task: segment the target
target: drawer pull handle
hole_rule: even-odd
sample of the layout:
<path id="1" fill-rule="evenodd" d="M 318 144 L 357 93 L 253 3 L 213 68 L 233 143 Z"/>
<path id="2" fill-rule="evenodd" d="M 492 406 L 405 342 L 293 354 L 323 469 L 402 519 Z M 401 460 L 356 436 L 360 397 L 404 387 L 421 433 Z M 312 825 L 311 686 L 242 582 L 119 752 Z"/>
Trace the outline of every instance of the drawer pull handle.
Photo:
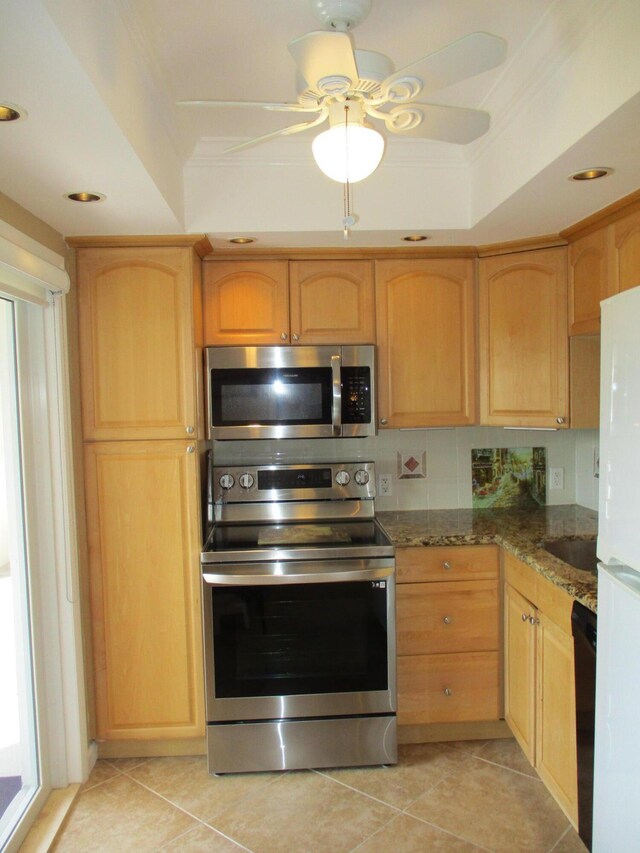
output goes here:
<path id="1" fill-rule="evenodd" d="M 449 697 L 451 696 L 453 691 L 449 688 L 445 688 L 443 692 L 445 696 Z"/>
<path id="2" fill-rule="evenodd" d="M 443 564 L 443 569 L 446 570 L 451 570 L 452 566 L 450 562 L 449 561 L 445 561 Z"/>
<path id="3" fill-rule="evenodd" d="M 445 616 L 443 619 L 444 624 L 448 625 L 452 623 L 453 619 L 449 616 Z"/>

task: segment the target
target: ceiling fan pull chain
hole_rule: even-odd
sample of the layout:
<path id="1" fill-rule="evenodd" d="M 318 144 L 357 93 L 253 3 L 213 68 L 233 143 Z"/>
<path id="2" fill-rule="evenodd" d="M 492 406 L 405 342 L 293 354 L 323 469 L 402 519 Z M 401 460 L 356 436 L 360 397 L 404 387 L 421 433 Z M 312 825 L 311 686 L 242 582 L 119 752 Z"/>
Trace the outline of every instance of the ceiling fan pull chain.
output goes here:
<path id="1" fill-rule="evenodd" d="M 349 179 L 349 162 L 348 135 L 347 131 L 348 127 L 348 120 L 349 106 L 346 102 L 344 106 L 345 116 L 345 151 L 346 179 L 344 184 L 343 201 L 343 235 L 345 240 L 349 240 L 349 228 L 353 223 L 353 219 L 351 215 L 351 201 L 350 197 L 351 191 Z"/>

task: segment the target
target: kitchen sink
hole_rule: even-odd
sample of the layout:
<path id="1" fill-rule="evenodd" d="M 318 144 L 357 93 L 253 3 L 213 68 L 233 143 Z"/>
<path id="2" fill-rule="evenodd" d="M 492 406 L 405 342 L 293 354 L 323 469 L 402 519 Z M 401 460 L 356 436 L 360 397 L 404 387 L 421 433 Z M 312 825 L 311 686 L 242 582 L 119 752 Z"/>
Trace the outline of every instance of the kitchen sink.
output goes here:
<path id="1" fill-rule="evenodd" d="M 597 569 L 596 540 L 578 540 L 564 539 L 553 541 L 543 541 L 540 546 L 548 552 L 575 568 L 597 574 Z"/>

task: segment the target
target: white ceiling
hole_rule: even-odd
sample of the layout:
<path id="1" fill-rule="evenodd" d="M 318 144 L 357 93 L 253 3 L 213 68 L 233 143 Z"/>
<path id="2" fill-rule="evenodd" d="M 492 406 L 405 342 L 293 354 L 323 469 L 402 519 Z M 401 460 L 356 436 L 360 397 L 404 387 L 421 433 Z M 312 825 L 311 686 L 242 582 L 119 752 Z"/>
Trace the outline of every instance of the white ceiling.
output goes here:
<path id="1" fill-rule="evenodd" d="M 314 131 L 274 140 L 232 155 L 224 152 L 229 145 L 292 123 L 288 115 L 252 109 L 212 109 L 175 106 L 182 98 L 296 102 L 295 67 L 286 47 L 290 39 L 321 26 L 304 0 L 1 0 L 0 55 L 0 102 L 18 104 L 29 112 L 25 121 L 0 125 L 0 190 L 65 235 L 207 232 L 215 246 L 226 246 L 228 237 L 245 234 L 258 238 L 257 246 L 342 246 L 342 187 L 320 174 L 309 152 Z M 352 32 L 356 47 L 386 53 L 398 69 L 473 31 L 486 31 L 507 39 L 508 55 L 505 64 L 436 94 L 432 102 L 489 110 L 493 124 L 486 135 L 467 147 L 391 136 L 381 166 L 371 177 L 354 186 L 353 207 L 359 218 L 348 243 L 354 246 L 395 246 L 406 233 L 428 233 L 433 245 L 473 245 L 554 233 L 640 187 L 640 2 L 631 0 L 375 0 L 370 16 Z M 613 167 L 614 174 L 598 183 L 567 182 L 568 173 L 592 165 Z M 63 194 L 80 189 L 103 193 L 107 200 L 95 205 L 72 204 Z"/>

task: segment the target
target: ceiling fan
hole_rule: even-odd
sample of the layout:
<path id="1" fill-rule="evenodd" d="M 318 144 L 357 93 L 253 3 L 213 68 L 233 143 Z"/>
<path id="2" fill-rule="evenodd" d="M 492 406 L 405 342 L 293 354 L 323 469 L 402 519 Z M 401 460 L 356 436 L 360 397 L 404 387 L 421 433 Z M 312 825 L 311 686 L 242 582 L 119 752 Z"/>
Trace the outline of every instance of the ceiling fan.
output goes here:
<path id="1" fill-rule="evenodd" d="M 490 121 L 489 113 L 479 110 L 425 103 L 415 100 L 503 63 L 506 56 L 506 42 L 502 38 L 482 32 L 475 32 L 449 44 L 398 71 L 389 58 L 378 52 L 354 49 L 349 33 L 371 10 L 371 0 L 311 0 L 312 9 L 328 29 L 310 32 L 291 41 L 287 47 L 298 68 L 298 103 L 276 103 L 204 100 L 180 101 L 178 105 L 216 107 L 248 107 L 306 115 L 309 119 L 228 147 L 227 152 L 239 151 L 277 137 L 290 135 L 316 127 L 329 119 L 330 129 L 314 139 L 314 157 L 325 174 L 341 182 L 360 180 L 373 172 L 382 158 L 385 141 L 379 133 L 365 124 L 367 118 L 382 122 L 389 133 L 407 137 L 420 137 L 461 144 L 467 144 L 487 132 Z M 332 151 L 323 157 L 321 149 L 333 140 Z M 371 144 L 373 149 L 368 161 L 362 145 Z M 355 131 L 359 131 L 364 142 L 354 140 Z M 353 146 L 350 169 L 348 152 L 349 143 Z M 336 166 L 341 154 L 343 163 Z"/>

